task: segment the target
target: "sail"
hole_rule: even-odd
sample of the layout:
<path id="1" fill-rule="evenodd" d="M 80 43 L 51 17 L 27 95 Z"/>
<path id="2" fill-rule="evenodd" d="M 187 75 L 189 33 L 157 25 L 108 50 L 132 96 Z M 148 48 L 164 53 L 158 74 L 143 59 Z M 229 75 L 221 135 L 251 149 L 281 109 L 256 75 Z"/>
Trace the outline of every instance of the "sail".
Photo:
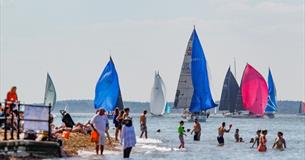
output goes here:
<path id="1" fill-rule="evenodd" d="M 192 99 L 193 91 L 193 86 L 191 76 L 191 62 L 192 48 L 193 34 L 191 34 L 188 43 L 185 53 L 183 62 L 181 70 L 177 88 L 175 96 L 174 104 L 174 108 L 189 108 Z"/>
<path id="2" fill-rule="evenodd" d="M 46 86 L 45 90 L 44 103 L 44 105 L 50 105 L 52 106 L 52 110 L 53 110 L 56 103 L 56 92 L 54 84 L 48 72 L 47 74 Z"/>
<path id="3" fill-rule="evenodd" d="M 121 96 L 120 88 L 119 83 L 117 71 L 116 72 L 115 66 L 111 57 L 108 63 L 104 69 L 96 85 L 95 92 L 94 105 L 95 109 L 99 109 L 102 108 L 106 110 L 108 112 L 112 112 L 118 104 L 120 106 L 119 107 L 123 108 L 123 104 Z"/>
<path id="4" fill-rule="evenodd" d="M 192 53 L 191 55 L 192 59 L 191 60 L 191 71 L 193 87 L 194 89 L 191 104 L 189 110 L 191 112 L 197 112 L 206 111 L 206 110 L 217 106 L 213 101 L 210 89 L 206 61 L 202 47 L 199 39 L 195 29 L 194 28 L 193 33 Z"/>
<path id="5" fill-rule="evenodd" d="M 276 93 L 276 89 L 275 86 L 271 72 L 270 68 L 269 70 L 268 77 L 268 100 L 265 111 L 267 113 L 271 113 L 276 111 L 277 109 Z"/>
<path id="6" fill-rule="evenodd" d="M 162 79 L 159 73 L 155 73 L 154 82 L 153 87 L 151 93 L 150 106 L 150 110 L 151 114 L 156 115 L 163 115 L 165 111 L 166 102 L 165 87 Z"/>
<path id="7" fill-rule="evenodd" d="M 224 111 L 235 112 L 236 110 L 235 106 L 239 105 L 241 101 L 238 101 L 239 91 L 240 89 L 238 84 L 234 76 L 229 67 L 228 71 L 227 71 L 223 85 L 221 97 L 219 105 L 219 109 L 220 111 Z M 237 104 L 238 102 L 239 104 Z"/>
<path id="8" fill-rule="evenodd" d="M 171 112 L 171 108 L 168 102 L 167 104 L 166 102 L 165 113 L 169 114 Z"/>
<path id="9" fill-rule="evenodd" d="M 241 87 L 242 98 L 243 106 L 244 106 L 246 110 L 250 111 L 250 113 L 253 113 L 259 116 L 263 116 L 266 105 L 267 104 L 268 90 L 267 84 L 265 80 L 262 75 L 251 66 L 252 65 L 247 64 L 244 71 L 242 78 Z"/>

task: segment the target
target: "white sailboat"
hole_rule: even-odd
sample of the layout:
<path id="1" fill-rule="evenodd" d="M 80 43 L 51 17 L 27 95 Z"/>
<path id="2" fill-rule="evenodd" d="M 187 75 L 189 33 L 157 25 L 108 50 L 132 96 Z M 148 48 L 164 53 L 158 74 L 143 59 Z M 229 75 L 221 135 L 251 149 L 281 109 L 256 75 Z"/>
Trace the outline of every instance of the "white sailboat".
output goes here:
<path id="1" fill-rule="evenodd" d="M 150 108 L 150 113 L 153 115 L 161 116 L 162 115 L 165 113 L 166 103 L 167 105 L 166 96 L 166 90 L 165 85 L 159 73 L 160 72 L 156 72 L 154 78 L 154 83 L 151 91 Z"/>

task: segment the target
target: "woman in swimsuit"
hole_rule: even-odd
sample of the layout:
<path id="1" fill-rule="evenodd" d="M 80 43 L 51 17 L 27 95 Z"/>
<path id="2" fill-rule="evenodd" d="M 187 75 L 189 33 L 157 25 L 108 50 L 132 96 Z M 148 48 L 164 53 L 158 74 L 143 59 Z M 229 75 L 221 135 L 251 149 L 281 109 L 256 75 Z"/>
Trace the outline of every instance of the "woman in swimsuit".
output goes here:
<path id="1" fill-rule="evenodd" d="M 259 145 L 257 149 L 259 152 L 266 152 L 267 150 L 266 144 L 267 140 L 266 138 L 267 132 L 267 130 L 263 130 L 261 135 L 259 139 Z"/>

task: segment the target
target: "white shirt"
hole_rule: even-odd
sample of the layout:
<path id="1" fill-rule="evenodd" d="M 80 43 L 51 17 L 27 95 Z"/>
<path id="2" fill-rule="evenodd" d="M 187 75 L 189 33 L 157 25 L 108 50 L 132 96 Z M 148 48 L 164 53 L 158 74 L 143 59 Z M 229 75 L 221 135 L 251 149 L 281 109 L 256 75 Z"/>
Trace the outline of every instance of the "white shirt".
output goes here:
<path id="1" fill-rule="evenodd" d="M 91 122 L 95 128 L 99 133 L 104 133 L 106 129 L 106 124 L 108 124 L 108 117 L 105 115 L 102 116 L 98 114 L 96 114 L 91 120 Z"/>

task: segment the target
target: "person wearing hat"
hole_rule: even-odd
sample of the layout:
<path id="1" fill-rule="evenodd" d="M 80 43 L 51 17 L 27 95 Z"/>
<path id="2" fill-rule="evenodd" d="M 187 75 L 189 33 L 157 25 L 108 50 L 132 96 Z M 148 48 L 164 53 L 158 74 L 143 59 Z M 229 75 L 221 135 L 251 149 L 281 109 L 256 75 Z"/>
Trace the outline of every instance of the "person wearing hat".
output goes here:
<path id="1" fill-rule="evenodd" d="M 136 136 L 134 128 L 132 124 L 132 119 L 130 117 L 126 117 L 124 120 L 124 124 L 125 124 L 122 129 L 121 140 L 121 145 L 123 145 L 123 158 L 129 158 L 131 153 L 132 147 L 134 147 L 136 143 Z"/>
<path id="2" fill-rule="evenodd" d="M 197 118 L 196 118 L 194 122 L 193 131 L 192 129 L 191 134 L 194 133 L 194 141 L 200 141 L 201 131 L 201 126 Z"/>
<path id="3" fill-rule="evenodd" d="M 91 120 L 91 126 L 93 129 L 93 130 L 97 132 L 99 136 L 98 143 L 96 143 L 96 152 L 97 156 L 99 152 L 99 149 L 101 153 L 99 154 L 103 155 L 104 146 L 105 142 L 105 136 L 106 126 L 110 123 L 108 122 L 108 118 L 105 114 L 105 110 L 103 109 L 99 109 L 98 114 L 94 115 L 92 119 Z"/>
<path id="4" fill-rule="evenodd" d="M 65 125 L 67 127 L 72 129 L 75 124 L 72 118 L 69 113 L 64 110 L 60 110 L 60 112 L 62 115 L 62 121 Z"/>

